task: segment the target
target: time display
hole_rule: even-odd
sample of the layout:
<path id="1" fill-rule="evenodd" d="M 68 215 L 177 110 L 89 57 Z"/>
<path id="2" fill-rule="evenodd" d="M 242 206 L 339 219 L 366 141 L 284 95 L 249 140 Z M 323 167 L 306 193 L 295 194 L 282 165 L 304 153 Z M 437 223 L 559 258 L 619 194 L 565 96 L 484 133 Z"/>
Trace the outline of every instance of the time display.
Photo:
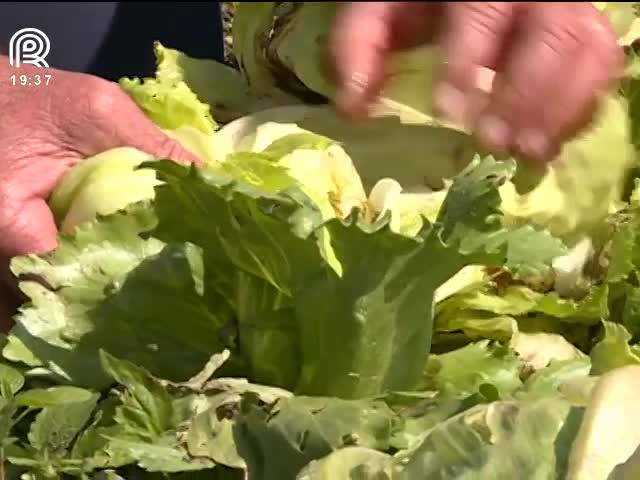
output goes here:
<path id="1" fill-rule="evenodd" d="M 51 74 L 34 74 L 30 75 L 24 74 L 17 75 L 13 73 L 10 77 L 11 84 L 15 86 L 32 86 L 49 85 L 51 80 L 52 76 Z"/>

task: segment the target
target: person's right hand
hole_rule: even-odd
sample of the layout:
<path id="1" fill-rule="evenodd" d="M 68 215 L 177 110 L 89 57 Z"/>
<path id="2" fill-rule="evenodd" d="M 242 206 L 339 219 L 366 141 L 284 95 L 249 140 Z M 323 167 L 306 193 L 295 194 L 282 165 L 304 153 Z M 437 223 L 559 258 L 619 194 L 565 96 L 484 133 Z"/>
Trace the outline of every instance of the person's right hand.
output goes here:
<path id="1" fill-rule="evenodd" d="M 388 65 L 393 53 L 425 44 L 437 44 L 443 49 L 445 60 L 434 94 L 434 107 L 448 119 L 471 130 L 484 147 L 497 153 L 508 153 L 539 162 L 553 161 L 563 145 L 591 123 L 604 97 L 624 74 L 624 55 L 617 42 L 617 35 L 609 19 L 590 2 L 416 2 L 348 2 L 340 8 L 330 43 L 339 86 L 338 107 L 351 117 L 366 117 L 370 106 L 384 88 Z M 494 78 L 492 88 L 488 88 L 487 78 Z"/>
<path id="2" fill-rule="evenodd" d="M 46 201 L 63 175 L 74 165 L 86 158 L 115 147 L 130 146 L 159 158 L 167 158 L 181 162 L 200 162 L 197 158 L 155 126 L 117 84 L 89 75 L 24 65 L 19 68 L 10 67 L 7 57 L 0 56 L 0 111 L 3 119 L 0 123 L 0 257 L 9 257 L 22 254 L 49 252 L 57 247 L 57 228 Z M 28 75 L 32 80 L 30 85 L 21 85 L 20 75 Z M 40 76 L 40 85 L 34 85 L 35 74 Z M 50 75 L 48 82 L 44 75 Z"/>

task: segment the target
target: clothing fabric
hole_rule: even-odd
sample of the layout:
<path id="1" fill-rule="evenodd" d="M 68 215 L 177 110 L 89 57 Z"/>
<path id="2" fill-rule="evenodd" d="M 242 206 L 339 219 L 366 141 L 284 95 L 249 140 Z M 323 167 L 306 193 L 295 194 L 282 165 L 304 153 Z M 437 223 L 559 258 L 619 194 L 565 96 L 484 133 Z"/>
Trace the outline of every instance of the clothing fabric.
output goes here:
<path id="1" fill-rule="evenodd" d="M 89 73 L 113 80 L 126 76 L 152 76 L 155 69 L 153 42 L 157 40 L 168 47 L 178 49 L 191 56 L 224 61 L 224 49 L 221 2 L 0 2 L 0 48 L 4 54 L 8 53 L 10 37 L 19 29 L 30 27 L 39 29 L 49 37 L 51 47 L 46 59 L 50 66 L 59 69 Z"/>

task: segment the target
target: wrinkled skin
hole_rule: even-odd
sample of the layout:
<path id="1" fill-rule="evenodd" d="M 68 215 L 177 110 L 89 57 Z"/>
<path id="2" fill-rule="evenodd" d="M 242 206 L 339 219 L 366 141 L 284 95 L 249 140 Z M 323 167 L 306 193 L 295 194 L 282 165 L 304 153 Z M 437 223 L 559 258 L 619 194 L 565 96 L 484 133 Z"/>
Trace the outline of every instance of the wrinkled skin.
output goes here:
<path id="1" fill-rule="evenodd" d="M 566 3 L 502 2 L 355 2 L 346 4 L 340 11 L 331 39 L 331 50 L 341 91 L 338 104 L 347 115 L 356 118 L 366 115 L 369 106 L 383 88 L 385 67 L 393 52 L 433 42 L 442 47 L 446 61 L 433 100 L 438 111 L 451 120 L 472 130 L 484 146 L 498 153 L 507 153 L 537 161 L 549 161 L 557 155 L 563 143 L 589 124 L 602 96 L 623 73 L 624 57 L 608 19 L 589 2 Z M 496 73 L 490 96 L 480 78 L 488 71 Z"/>
<path id="2" fill-rule="evenodd" d="M 118 146 L 131 146 L 160 158 L 169 158 L 182 162 L 200 162 L 197 158 L 157 128 L 116 84 L 88 75 L 22 65 L 19 69 L 11 68 L 7 58 L 0 56 L 0 108 L 3 120 L 0 124 L 0 327 L 5 331 L 9 324 L 8 317 L 17 303 L 16 292 L 7 269 L 8 258 L 16 255 L 52 251 L 57 245 L 57 230 L 53 216 L 47 205 L 47 199 L 62 176 L 75 164 L 85 158 Z M 39 86 L 23 86 L 10 80 L 12 74 L 40 75 L 42 82 Z M 51 75 L 48 85 L 45 84 L 45 74 Z"/>
<path id="3" fill-rule="evenodd" d="M 157 157 L 189 162 L 199 160 L 175 141 L 168 137 L 148 119 L 132 100 L 114 83 L 83 74 L 25 66 L 16 69 L 8 67 L 7 57 L 0 57 L 0 106 L 4 120 L 0 125 L 0 253 L 6 256 L 50 251 L 57 246 L 55 223 L 46 201 L 56 184 L 68 169 L 83 159 L 117 146 L 132 146 Z M 9 77 L 13 74 L 51 74 L 49 85 L 29 86 L 13 85 Z"/>

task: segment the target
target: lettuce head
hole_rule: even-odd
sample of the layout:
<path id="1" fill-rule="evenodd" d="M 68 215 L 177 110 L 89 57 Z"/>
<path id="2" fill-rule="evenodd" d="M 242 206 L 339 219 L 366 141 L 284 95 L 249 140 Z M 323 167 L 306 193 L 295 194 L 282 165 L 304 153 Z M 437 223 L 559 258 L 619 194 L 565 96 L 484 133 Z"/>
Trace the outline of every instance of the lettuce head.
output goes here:
<path id="1" fill-rule="evenodd" d="M 502 188 L 503 210 L 507 218 L 515 223 L 530 222 L 548 227 L 550 231 L 572 243 L 577 243 L 586 235 L 596 235 L 605 217 L 619 205 L 630 170 L 636 165 L 636 156 L 632 145 L 627 101 L 613 91 L 605 102 L 592 127 L 565 145 L 558 157 L 541 172 L 522 165 L 513 181 Z M 410 188 L 423 181 L 431 188 L 442 188 L 444 180 L 459 172 L 473 158 L 467 151 L 477 149 L 461 129 L 451 125 L 438 125 L 432 115 L 430 92 L 441 59 L 436 48 L 422 47 L 399 55 L 393 60 L 388 76 L 388 81 L 374 110 L 380 119 L 372 120 L 366 140 L 370 150 L 359 152 L 367 147 L 355 144 L 346 129 L 340 137 L 353 153 L 352 157 L 364 180 L 374 182 L 388 176 L 400 181 L 404 188 Z M 244 16 L 256 19 L 260 9 L 263 28 L 255 33 L 253 46 L 242 45 L 242 55 L 271 68 L 244 71 L 249 79 L 270 77 L 272 82 L 295 84 L 298 90 L 302 87 L 332 102 L 335 92 L 326 64 L 326 41 L 337 6 L 310 2 L 281 5 L 272 2 L 271 16 L 265 14 L 266 5 L 248 3 L 237 6 Z M 601 2 L 596 4 L 608 14 L 621 37 L 629 32 L 635 19 L 634 6 L 630 3 Z M 324 118 L 321 125 L 313 124 L 306 127 L 319 133 L 337 120 Z M 440 153 L 440 142 L 453 146 Z M 438 129 L 437 133 L 424 133 L 431 128 Z M 408 132 L 416 129 L 416 139 Z"/>

